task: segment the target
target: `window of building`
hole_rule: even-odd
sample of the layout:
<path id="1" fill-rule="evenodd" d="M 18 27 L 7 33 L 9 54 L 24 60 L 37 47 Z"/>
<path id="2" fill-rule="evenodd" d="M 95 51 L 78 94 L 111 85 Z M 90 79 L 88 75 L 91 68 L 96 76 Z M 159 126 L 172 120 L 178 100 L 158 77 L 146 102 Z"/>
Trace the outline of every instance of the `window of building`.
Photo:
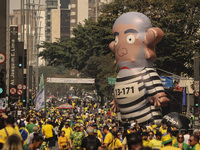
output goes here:
<path id="1" fill-rule="evenodd" d="M 71 8 L 76 8 L 76 4 L 71 4 Z"/>
<path id="2" fill-rule="evenodd" d="M 75 23 L 77 21 L 75 19 L 71 19 L 71 23 Z"/>
<path id="3" fill-rule="evenodd" d="M 76 12 L 71 12 L 71 15 L 76 15 Z"/>

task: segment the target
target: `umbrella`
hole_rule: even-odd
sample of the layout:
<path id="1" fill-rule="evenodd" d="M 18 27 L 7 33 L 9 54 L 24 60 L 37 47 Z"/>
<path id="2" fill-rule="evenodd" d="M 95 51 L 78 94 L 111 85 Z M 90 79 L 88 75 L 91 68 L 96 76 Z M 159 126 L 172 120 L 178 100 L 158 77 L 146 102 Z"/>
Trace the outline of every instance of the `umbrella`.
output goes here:
<path id="1" fill-rule="evenodd" d="M 78 99 L 78 97 L 76 96 L 72 96 L 72 99 Z"/>
<path id="2" fill-rule="evenodd" d="M 164 124 L 165 122 L 167 126 L 171 126 L 173 123 L 174 125 L 177 129 L 188 129 L 189 127 L 190 122 L 189 118 L 188 118 L 185 116 L 176 112 L 172 112 L 168 114 L 163 117 L 162 121 Z"/>
<path id="3" fill-rule="evenodd" d="M 52 95 L 49 97 L 52 98 L 56 96 Z"/>
<path id="4" fill-rule="evenodd" d="M 63 104 L 57 107 L 57 109 L 73 109 L 75 108 L 71 105 L 67 103 L 65 104 Z"/>
<path id="5" fill-rule="evenodd" d="M 71 96 L 67 97 L 70 99 L 73 97 Z"/>
<path id="6" fill-rule="evenodd" d="M 91 96 L 86 96 L 86 98 L 90 98 L 93 99 L 93 97 Z"/>

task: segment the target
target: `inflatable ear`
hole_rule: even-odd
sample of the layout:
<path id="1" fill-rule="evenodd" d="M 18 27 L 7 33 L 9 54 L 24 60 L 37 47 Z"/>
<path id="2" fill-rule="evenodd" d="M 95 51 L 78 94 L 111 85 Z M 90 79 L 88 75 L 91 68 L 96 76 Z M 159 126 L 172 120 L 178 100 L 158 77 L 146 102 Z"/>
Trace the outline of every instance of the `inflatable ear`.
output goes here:
<path id="1" fill-rule="evenodd" d="M 110 50 L 113 52 L 114 52 L 114 43 L 116 42 L 112 41 L 109 45 Z"/>
<path id="2" fill-rule="evenodd" d="M 145 36 L 144 43 L 147 47 L 145 49 L 145 55 L 147 59 L 155 59 L 156 57 L 155 51 L 154 48 L 155 50 L 155 45 L 162 39 L 164 35 L 163 31 L 159 28 L 149 28 L 146 32 Z"/>

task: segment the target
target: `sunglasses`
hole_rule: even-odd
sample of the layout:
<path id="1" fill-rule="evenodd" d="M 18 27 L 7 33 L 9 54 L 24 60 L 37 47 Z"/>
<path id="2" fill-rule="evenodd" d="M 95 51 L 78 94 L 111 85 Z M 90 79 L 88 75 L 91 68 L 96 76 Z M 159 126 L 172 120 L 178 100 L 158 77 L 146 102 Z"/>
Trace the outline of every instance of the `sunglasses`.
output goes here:
<path id="1" fill-rule="evenodd" d="M 153 136 L 153 134 L 149 134 L 149 136 Z"/>
<path id="2" fill-rule="evenodd" d="M 182 137 L 177 137 L 180 138 L 184 138 Z"/>
<path id="3" fill-rule="evenodd" d="M 193 141 L 194 140 L 189 140 L 189 142 Z"/>

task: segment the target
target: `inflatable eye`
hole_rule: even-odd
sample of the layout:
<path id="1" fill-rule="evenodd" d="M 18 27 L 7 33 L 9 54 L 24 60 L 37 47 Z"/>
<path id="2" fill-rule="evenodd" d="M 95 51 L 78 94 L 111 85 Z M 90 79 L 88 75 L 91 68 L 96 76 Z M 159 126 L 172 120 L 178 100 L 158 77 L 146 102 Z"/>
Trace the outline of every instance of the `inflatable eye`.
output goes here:
<path id="1" fill-rule="evenodd" d="M 135 42 L 135 39 L 134 35 L 128 35 L 127 38 L 127 43 L 131 44 Z"/>
<path id="2" fill-rule="evenodd" d="M 118 43 L 118 39 L 119 40 L 117 36 L 115 38 L 115 45 L 119 44 Z"/>

